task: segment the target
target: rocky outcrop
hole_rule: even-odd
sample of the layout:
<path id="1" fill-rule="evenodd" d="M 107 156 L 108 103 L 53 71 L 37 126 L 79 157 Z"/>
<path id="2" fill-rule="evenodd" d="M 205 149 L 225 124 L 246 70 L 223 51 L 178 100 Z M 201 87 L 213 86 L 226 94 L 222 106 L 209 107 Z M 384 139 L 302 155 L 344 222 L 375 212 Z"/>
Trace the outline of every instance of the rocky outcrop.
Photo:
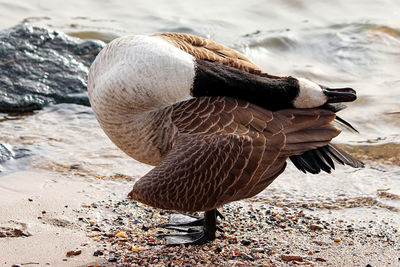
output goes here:
<path id="1" fill-rule="evenodd" d="M 104 43 L 100 41 L 84 40 L 72 37 L 60 32 L 44 28 L 37 27 L 26 24 L 21 24 L 6 30 L 0 31 L 0 112 L 7 112 L 20 113 L 40 109 L 44 106 L 51 103 L 73 103 L 85 105 L 89 105 L 86 87 L 86 79 L 89 66 L 99 51 L 104 47 Z"/>

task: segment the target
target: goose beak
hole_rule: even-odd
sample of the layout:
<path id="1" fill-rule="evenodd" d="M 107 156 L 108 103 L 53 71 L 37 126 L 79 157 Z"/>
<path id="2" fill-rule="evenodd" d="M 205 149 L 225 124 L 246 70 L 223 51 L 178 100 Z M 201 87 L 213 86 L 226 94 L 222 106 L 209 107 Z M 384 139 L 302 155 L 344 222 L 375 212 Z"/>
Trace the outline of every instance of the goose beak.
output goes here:
<path id="1" fill-rule="evenodd" d="M 356 92 L 356 91 L 351 88 L 326 88 L 323 90 L 324 94 L 328 97 L 327 103 L 334 103 L 347 102 L 351 102 L 357 99 Z"/>

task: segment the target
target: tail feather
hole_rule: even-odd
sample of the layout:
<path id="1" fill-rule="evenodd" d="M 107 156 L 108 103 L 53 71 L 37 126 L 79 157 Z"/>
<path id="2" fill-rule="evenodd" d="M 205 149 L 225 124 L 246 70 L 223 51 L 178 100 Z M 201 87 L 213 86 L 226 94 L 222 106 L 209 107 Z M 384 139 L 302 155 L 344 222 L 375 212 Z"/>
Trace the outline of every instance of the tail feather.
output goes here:
<path id="1" fill-rule="evenodd" d="M 347 165 L 356 168 L 360 168 L 365 165 L 360 161 L 346 152 L 328 142 L 323 145 L 299 154 L 291 155 L 290 159 L 299 170 L 305 173 L 310 172 L 308 173 L 316 174 L 320 172 L 321 170 L 330 173 L 332 169 L 335 169 L 334 161 L 342 165 Z M 329 110 L 335 113 L 346 108 L 346 106 L 340 103 L 336 103 L 334 104 L 327 104 L 321 107 L 323 109 Z M 358 132 L 351 124 L 340 117 L 336 115 L 335 120 L 338 124 L 351 131 Z M 294 142 L 288 145 L 288 148 L 293 151 L 302 147 L 299 143 Z M 321 127 L 315 130 L 322 130 Z M 325 127 L 330 127 L 326 125 Z"/>
<path id="2" fill-rule="evenodd" d="M 336 113 L 346 108 L 347 106 L 341 103 L 333 103 L 335 104 L 329 103 L 331 104 L 326 104 L 321 107 L 323 109 L 329 110 L 335 113 Z M 354 128 L 351 124 L 340 117 L 336 115 L 335 121 L 349 131 L 359 133 L 357 129 Z"/>
<path id="3" fill-rule="evenodd" d="M 351 124 L 340 117 L 338 116 L 337 115 L 335 119 L 337 123 L 341 125 L 345 128 L 350 131 L 355 131 L 353 132 L 359 133 L 357 129 L 354 128 Z"/>
<path id="4" fill-rule="evenodd" d="M 308 172 L 314 174 L 318 174 L 321 170 L 331 174 L 331 169 L 335 169 L 335 166 L 333 160 L 343 165 L 348 165 L 355 168 L 359 168 L 364 166 L 364 163 L 342 150 L 332 144 L 328 144 L 328 145 L 307 151 L 300 155 L 289 156 L 294 165 L 301 171 L 305 173 Z"/>

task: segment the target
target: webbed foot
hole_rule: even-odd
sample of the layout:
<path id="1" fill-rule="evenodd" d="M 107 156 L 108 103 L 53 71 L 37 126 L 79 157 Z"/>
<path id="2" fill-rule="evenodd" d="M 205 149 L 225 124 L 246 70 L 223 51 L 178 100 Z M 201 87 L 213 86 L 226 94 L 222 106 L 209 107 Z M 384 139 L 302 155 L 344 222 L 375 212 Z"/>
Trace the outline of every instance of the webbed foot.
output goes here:
<path id="1" fill-rule="evenodd" d="M 187 233 L 165 234 L 159 235 L 159 237 L 164 238 L 166 241 L 167 246 L 172 246 L 184 244 L 185 245 L 201 245 L 215 239 L 215 233 L 217 229 L 216 222 L 217 213 L 219 217 L 223 216 L 215 209 L 210 211 L 206 211 L 203 218 L 190 215 L 178 214 L 171 214 L 170 219 L 168 223 L 161 226 L 161 227 L 176 230 L 179 231 Z M 218 227 L 219 231 L 221 229 Z"/>

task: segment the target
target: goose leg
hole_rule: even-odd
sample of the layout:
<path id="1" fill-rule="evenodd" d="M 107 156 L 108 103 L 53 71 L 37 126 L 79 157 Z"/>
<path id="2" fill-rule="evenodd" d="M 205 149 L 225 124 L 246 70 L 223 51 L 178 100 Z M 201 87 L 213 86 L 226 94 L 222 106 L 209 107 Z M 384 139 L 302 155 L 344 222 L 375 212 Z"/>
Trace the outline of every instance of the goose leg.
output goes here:
<path id="1" fill-rule="evenodd" d="M 193 216 L 188 216 L 192 218 L 192 222 L 188 222 L 178 223 L 178 225 L 174 222 L 173 224 L 169 223 L 163 226 L 170 229 L 174 229 L 182 231 L 186 231 L 187 233 L 176 234 L 172 234 L 158 235 L 166 240 L 167 246 L 171 246 L 183 244 L 188 245 L 200 245 L 215 239 L 215 233 L 217 229 L 216 220 L 217 214 L 217 210 L 215 209 L 210 211 L 206 211 L 203 218 L 197 218 Z M 185 230 L 181 230 L 181 228 L 189 228 Z M 200 224 L 202 226 L 195 226 Z"/>
<path id="2" fill-rule="evenodd" d="M 201 217 L 185 214 L 178 213 L 174 213 L 170 215 L 168 223 L 162 225 L 159 227 L 170 229 L 187 232 L 192 232 L 194 231 L 190 229 L 194 229 L 196 228 L 191 228 L 187 226 L 203 226 L 205 218 L 206 217 Z M 216 217 L 218 217 L 222 219 L 224 219 L 224 217 L 219 211 L 215 209 L 216 213 Z M 222 232 L 224 231 L 217 226 L 217 229 Z"/>

